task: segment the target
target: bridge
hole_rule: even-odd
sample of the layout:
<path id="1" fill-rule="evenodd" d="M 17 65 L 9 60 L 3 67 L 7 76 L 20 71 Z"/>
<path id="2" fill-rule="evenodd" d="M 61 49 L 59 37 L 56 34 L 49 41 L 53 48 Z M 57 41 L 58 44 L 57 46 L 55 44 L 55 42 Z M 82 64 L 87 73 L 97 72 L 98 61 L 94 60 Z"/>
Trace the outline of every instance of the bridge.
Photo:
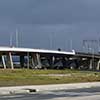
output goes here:
<path id="1" fill-rule="evenodd" d="M 20 68 L 37 69 L 63 69 L 67 68 L 72 69 L 76 69 L 93 70 L 100 70 L 100 54 L 87 53 L 81 52 L 77 52 L 73 50 L 70 52 L 58 50 L 48 50 L 40 49 L 24 48 L 8 47 L 0 47 L 0 68 L 6 69 L 10 68 L 12 69 L 16 68 Z"/>

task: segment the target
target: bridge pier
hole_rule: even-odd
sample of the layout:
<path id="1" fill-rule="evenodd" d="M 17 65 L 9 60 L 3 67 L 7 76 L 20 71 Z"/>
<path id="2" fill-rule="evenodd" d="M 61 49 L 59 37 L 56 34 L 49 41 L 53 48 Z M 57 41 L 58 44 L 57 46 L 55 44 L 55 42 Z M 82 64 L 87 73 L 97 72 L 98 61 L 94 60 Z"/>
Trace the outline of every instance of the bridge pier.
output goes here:
<path id="1" fill-rule="evenodd" d="M 62 57 L 62 61 L 63 67 L 64 68 L 68 67 L 66 66 L 67 60 L 66 62 L 66 57 Z"/>
<path id="2" fill-rule="evenodd" d="M 5 60 L 5 55 L 1 55 L 2 59 L 2 63 L 5 70 L 7 68 Z"/>
<path id="3" fill-rule="evenodd" d="M 100 70 L 100 58 L 99 61 L 97 63 L 97 70 Z"/>
<path id="4" fill-rule="evenodd" d="M 40 54 L 37 53 L 35 54 L 36 53 L 32 54 L 31 58 L 32 57 L 31 59 L 33 68 L 38 69 L 38 68 L 42 68 L 41 59 L 40 58 Z"/>
<path id="5" fill-rule="evenodd" d="M 56 59 L 55 56 L 52 56 L 52 67 L 53 69 L 54 65 Z"/>
<path id="6" fill-rule="evenodd" d="M 30 65 L 30 55 L 28 51 L 27 53 L 27 69 L 29 69 Z"/>
<path id="7" fill-rule="evenodd" d="M 31 58 L 32 67 L 33 69 L 35 65 L 34 60 L 32 55 Z"/>
<path id="8" fill-rule="evenodd" d="M 91 58 L 90 61 L 89 70 L 92 70 L 93 66 L 93 60 Z"/>
<path id="9" fill-rule="evenodd" d="M 90 63 L 89 70 L 99 70 L 99 65 L 100 61 L 99 61 L 96 59 L 90 59 Z"/>
<path id="10" fill-rule="evenodd" d="M 40 58 L 40 54 L 36 53 L 37 64 L 38 68 L 42 68 L 41 59 Z"/>
<path id="11" fill-rule="evenodd" d="M 55 56 L 49 56 L 48 59 L 49 64 L 49 68 L 52 69 L 54 68 Z"/>
<path id="12" fill-rule="evenodd" d="M 40 55 L 37 53 L 32 55 L 32 60 L 31 58 L 32 62 L 32 66 L 36 69 L 41 68 L 42 64 L 41 65 Z"/>
<path id="13" fill-rule="evenodd" d="M 36 67 L 37 65 L 37 63 L 36 54 L 32 54 L 32 66 L 34 69 L 38 67 Z"/>
<path id="14" fill-rule="evenodd" d="M 22 68 L 26 67 L 24 66 L 25 58 L 24 60 L 24 55 L 20 55 L 20 64 L 21 68 Z"/>
<path id="15" fill-rule="evenodd" d="M 35 63 L 33 55 L 31 54 L 29 57 L 29 68 L 34 69 L 35 69 Z"/>
<path id="16" fill-rule="evenodd" d="M 78 60 L 79 69 L 82 70 L 92 70 L 92 66 L 93 68 L 92 64 L 92 60 L 88 58 L 80 58 L 79 62 Z"/>
<path id="17" fill-rule="evenodd" d="M 9 57 L 11 68 L 12 69 L 14 69 L 14 66 L 12 56 L 11 52 L 9 52 Z"/>
<path id="18" fill-rule="evenodd" d="M 32 68 L 32 69 L 35 68 L 33 69 L 37 68 L 41 68 L 41 64 L 40 55 L 36 53 L 37 54 L 33 53 L 35 54 L 29 54 L 31 53 L 27 52 L 26 57 L 27 61 L 26 66 L 26 68 L 29 68 L 27 69 Z M 24 67 L 25 60 L 24 56 L 26 55 L 20 55 L 20 65 L 23 69 L 25 66 Z"/>
<path id="19" fill-rule="evenodd" d="M 2 58 L 3 64 L 3 65 L 5 68 L 9 68 L 14 69 L 13 61 L 11 52 L 7 52 L 9 53 L 6 55 L 7 60 L 5 64 L 5 58 L 4 57 Z"/>
<path id="20" fill-rule="evenodd" d="M 59 57 L 55 56 L 57 57 L 53 57 L 53 65 L 54 69 L 62 69 L 63 68 L 62 57 L 57 56 Z"/>

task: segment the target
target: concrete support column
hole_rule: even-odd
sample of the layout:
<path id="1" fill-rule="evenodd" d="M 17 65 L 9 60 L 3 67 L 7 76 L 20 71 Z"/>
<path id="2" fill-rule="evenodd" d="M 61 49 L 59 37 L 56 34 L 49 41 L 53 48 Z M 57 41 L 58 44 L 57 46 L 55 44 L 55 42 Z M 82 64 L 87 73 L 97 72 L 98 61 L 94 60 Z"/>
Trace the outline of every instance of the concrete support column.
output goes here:
<path id="1" fill-rule="evenodd" d="M 52 58 L 52 63 L 54 66 L 55 59 L 54 55 Z"/>
<path id="2" fill-rule="evenodd" d="M 14 68 L 12 57 L 11 52 L 9 52 L 10 63 L 11 65 L 11 69 L 15 69 Z"/>
<path id="3" fill-rule="evenodd" d="M 55 60 L 55 56 L 51 56 L 53 57 L 50 57 L 50 67 L 53 68 L 54 68 Z"/>
<path id="4" fill-rule="evenodd" d="M 30 61 L 30 66 L 33 70 L 35 67 L 35 65 L 33 55 L 31 55 L 30 58 L 29 63 Z"/>
<path id="5" fill-rule="evenodd" d="M 37 63 L 38 68 L 42 68 L 41 59 L 40 58 L 40 54 L 36 53 Z"/>
<path id="6" fill-rule="evenodd" d="M 37 63 L 36 54 L 32 54 L 32 64 L 34 68 L 36 67 Z"/>
<path id="7" fill-rule="evenodd" d="M 62 57 L 62 61 L 63 67 L 66 67 L 66 61 L 65 57 Z"/>
<path id="8" fill-rule="evenodd" d="M 89 68 L 91 71 L 93 68 L 93 61 L 94 60 L 90 59 L 90 63 Z"/>
<path id="9" fill-rule="evenodd" d="M 28 70 L 30 66 L 30 56 L 28 51 L 27 53 L 27 66 Z"/>
<path id="10" fill-rule="evenodd" d="M 42 68 L 41 59 L 40 58 L 40 54 L 36 53 L 35 53 L 31 55 L 31 61 L 33 68 L 37 69 L 38 68 Z"/>
<path id="11" fill-rule="evenodd" d="M 34 67 L 35 65 L 33 57 L 31 58 L 32 62 L 32 66 Z"/>
<path id="12" fill-rule="evenodd" d="M 5 58 L 3 54 L 2 57 L 2 61 L 4 69 L 6 69 L 6 67 Z"/>
<path id="13" fill-rule="evenodd" d="M 21 68 L 24 68 L 24 55 L 21 55 L 20 58 L 20 64 Z"/>
<path id="14" fill-rule="evenodd" d="M 97 70 L 100 70 L 100 58 L 97 64 Z"/>

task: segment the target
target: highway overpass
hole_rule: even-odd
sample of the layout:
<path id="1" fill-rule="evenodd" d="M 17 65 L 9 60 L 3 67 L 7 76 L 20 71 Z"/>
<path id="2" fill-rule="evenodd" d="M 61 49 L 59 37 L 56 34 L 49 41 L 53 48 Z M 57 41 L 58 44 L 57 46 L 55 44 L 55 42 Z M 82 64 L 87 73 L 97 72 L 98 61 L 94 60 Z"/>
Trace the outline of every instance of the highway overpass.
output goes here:
<path id="1" fill-rule="evenodd" d="M 87 70 L 85 69 L 94 70 L 100 70 L 100 54 L 94 54 L 88 53 L 76 52 L 73 50 L 70 52 L 65 51 L 51 50 L 38 49 L 26 48 L 7 47 L 0 47 L 0 68 L 4 68 L 5 69 L 9 68 L 13 69 L 16 68 L 20 68 L 37 69 L 60 69 L 69 68 L 74 69 L 72 68 L 77 69 L 83 69 Z"/>

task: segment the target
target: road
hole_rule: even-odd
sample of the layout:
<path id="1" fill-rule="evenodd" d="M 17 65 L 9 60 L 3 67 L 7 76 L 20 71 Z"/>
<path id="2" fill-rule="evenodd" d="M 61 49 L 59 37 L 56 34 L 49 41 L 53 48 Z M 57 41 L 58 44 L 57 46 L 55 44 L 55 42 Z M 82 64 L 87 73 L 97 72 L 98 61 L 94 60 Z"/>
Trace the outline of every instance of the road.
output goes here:
<path id="1" fill-rule="evenodd" d="M 0 96 L 0 100 L 86 100 L 84 99 L 91 100 L 100 100 L 100 87 L 96 87 L 98 88 L 94 88 L 80 89 L 67 90 L 53 91 L 45 91 L 36 93 L 28 94 L 22 94 L 12 95 L 4 96 Z"/>

